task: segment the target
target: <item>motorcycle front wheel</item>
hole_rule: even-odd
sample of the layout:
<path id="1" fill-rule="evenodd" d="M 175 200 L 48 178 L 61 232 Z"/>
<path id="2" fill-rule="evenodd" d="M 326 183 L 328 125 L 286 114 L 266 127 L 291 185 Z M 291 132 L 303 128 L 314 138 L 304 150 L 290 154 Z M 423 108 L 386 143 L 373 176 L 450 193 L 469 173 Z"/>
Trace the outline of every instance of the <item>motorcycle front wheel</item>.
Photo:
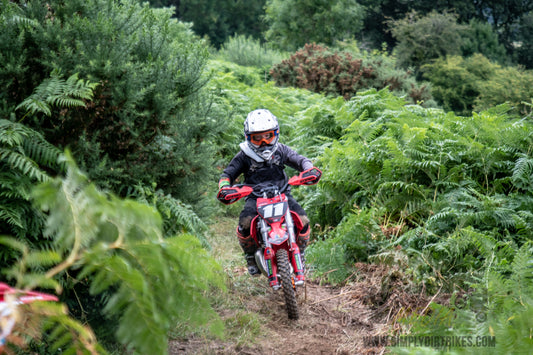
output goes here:
<path id="1" fill-rule="evenodd" d="M 294 286 L 291 275 L 291 270 L 287 251 L 284 249 L 279 249 L 276 253 L 276 259 L 278 276 L 281 281 L 284 296 L 288 315 L 289 319 L 293 319 L 295 320 L 299 318 L 298 308 L 297 303 Z"/>

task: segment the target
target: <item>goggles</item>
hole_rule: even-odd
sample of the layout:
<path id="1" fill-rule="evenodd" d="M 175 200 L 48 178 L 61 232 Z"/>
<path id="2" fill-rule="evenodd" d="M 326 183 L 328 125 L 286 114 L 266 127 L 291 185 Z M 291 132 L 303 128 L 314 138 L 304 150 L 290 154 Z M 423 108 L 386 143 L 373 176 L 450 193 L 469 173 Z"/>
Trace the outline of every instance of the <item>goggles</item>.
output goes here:
<path id="1" fill-rule="evenodd" d="M 277 130 L 269 130 L 271 131 L 267 131 L 258 133 L 253 133 L 249 135 L 251 143 L 255 145 L 259 146 L 264 143 L 268 145 L 269 144 L 274 140 L 277 134 Z"/>

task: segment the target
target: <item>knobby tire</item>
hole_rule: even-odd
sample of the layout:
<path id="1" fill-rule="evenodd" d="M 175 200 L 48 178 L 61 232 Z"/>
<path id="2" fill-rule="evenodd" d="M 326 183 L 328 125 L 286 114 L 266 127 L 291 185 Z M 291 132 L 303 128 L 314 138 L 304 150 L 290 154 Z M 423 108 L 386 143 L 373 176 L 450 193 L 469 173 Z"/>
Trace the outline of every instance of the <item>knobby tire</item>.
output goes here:
<path id="1" fill-rule="evenodd" d="M 280 278 L 284 295 L 287 311 L 288 317 L 295 320 L 299 318 L 298 308 L 297 303 L 295 292 L 291 277 L 289 260 L 287 251 L 284 249 L 279 249 L 276 253 L 276 257 L 278 276 Z"/>

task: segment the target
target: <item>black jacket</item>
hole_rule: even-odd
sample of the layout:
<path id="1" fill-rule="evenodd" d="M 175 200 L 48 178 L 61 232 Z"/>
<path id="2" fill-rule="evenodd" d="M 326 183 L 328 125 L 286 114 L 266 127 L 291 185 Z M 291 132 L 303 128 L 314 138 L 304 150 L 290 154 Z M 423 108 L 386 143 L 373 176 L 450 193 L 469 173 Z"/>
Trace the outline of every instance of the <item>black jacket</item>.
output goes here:
<path id="1" fill-rule="evenodd" d="M 257 162 L 245 154 L 242 150 L 237 153 L 223 172 L 221 178 L 226 177 L 230 179 L 230 184 L 234 184 L 235 180 L 242 174 L 244 175 L 244 183 L 254 185 L 265 182 L 272 182 L 281 188 L 288 180 L 288 178 L 284 170 L 286 165 L 301 172 L 313 167 L 312 162 L 307 158 L 297 153 L 286 145 L 278 143 L 278 148 L 267 162 Z"/>

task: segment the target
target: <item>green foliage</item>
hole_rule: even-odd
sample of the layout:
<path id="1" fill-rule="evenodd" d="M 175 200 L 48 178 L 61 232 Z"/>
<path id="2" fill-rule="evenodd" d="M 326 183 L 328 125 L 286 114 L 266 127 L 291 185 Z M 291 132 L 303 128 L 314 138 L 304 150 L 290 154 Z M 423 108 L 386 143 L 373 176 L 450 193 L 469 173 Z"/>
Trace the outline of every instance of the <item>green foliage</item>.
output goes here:
<path id="1" fill-rule="evenodd" d="M 41 134 L 19 123 L 16 123 L 0 118 L 0 234 L 14 235 L 19 238 L 25 237 L 34 241 L 39 239 L 43 221 L 43 216 L 32 207 L 30 191 L 35 183 L 43 182 L 49 180 L 48 171 L 56 171 L 60 169 L 57 161 L 60 154 L 59 150 L 47 142 Z M 2 251 L 1 264 L 5 262 L 6 254 Z"/>
<path id="2" fill-rule="evenodd" d="M 356 59 L 351 51 L 338 51 L 314 44 L 308 44 L 289 58 L 274 66 L 271 70 L 271 75 L 279 86 L 290 86 L 307 89 L 311 91 L 328 95 L 341 96 L 348 100 L 360 90 L 374 88 L 379 90 L 387 87 L 401 95 L 408 95 L 411 101 L 417 103 L 427 101 L 431 104 L 431 98 L 427 85 L 418 85 L 410 73 L 394 68 L 394 60 L 388 56 L 375 54 L 369 55 L 361 55 L 361 53 L 354 53 L 360 57 Z"/>
<path id="3" fill-rule="evenodd" d="M 266 0 L 256 0 L 252 1 L 242 0 L 150 0 L 149 3 L 153 6 L 159 7 L 166 6 L 176 6 L 176 15 L 180 20 L 192 23 L 192 29 L 200 36 L 209 38 L 210 43 L 218 49 L 223 43 L 227 42 L 228 38 L 237 34 L 252 37 L 258 40 L 262 38 L 262 33 L 266 30 L 266 26 L 261 18 L 264 12 L 264 8 Z"/>
<path id="4" fill-rule="evenodd" d="M 474 19 L 469 22 L 469 23 L 463 34 L 461 52 L 463 57 L 468 57 L 476 53 L 482 54 L 490 60 L 502 64 L 508 62 L 506 50 L 504 46 L 500 44 L 497 32 L 492 27 L 489 23 Z"/>
<path id="5" fill-rule="evenodd" d="M 218 131 L 218 117 L 209 115 L 209 96 L 201 90 L 209 79 L 204 71 L 209 53 L 204 42 L 195 37 L 189 26 L 172 19 L 172 9 L 153 9 L 134 0 L 121 1 L 107 0 L 79 1 L 51 1 L 46 4 L 33 0 L 5 15 L 0 31 L 10 34 L 9 41 L 1 43 L 4 63 L 0 68 L 0 82 L 5 89 L 0 94 L 0 106 L 6 116 L 33 94 L 37 95 L 36 86 L 45 84 L 51 73 L 59 71 L 67 77 L 77 74 L 79 79 L 72 77 L 72 84 L 84 82 L 98 83 L 91 102 L 85 102 L 83 107 L 67 105 L 44 113 L 36 112 L 32 121 L 26 123 L 43 134 L 50 143 L 61 148 L 69 146 L 82 167 L 98 185 L 112 190 L 123 195 L 140 181 L 146 185 L 156 184 L 167 193 L 191 204 L 200 202 L 199 196 L 214 173 L 212 157 L 216 155 L 216 146 L 211 143 Z M 49 101 L 54 99 L 53 85 L 46 87 Z M 11 21 L 16 16 L 22 16 L 32 21 Z M 16 120 L 23 116 L 18 110 Z"/>
<path id="6" fill-rule="evenodd" d="M 380 247 L 384 244 L 385 236 L 377 222 L 380 216 L 376 216 L 376 211 L 372 210 L 358 211 L 348 214 L 334 231 L 328 238 L 320 242 L 311 244 L 306 251 L 306 257 L 314 267 L 313 271 L 313 276 L 318 277 L 324 276 L 329 282 L 339 283 L 346 279 L 353 271 L 350 265 L 352 265 L 354 260 L 365 262 L 369 261 L 369 256 L 373 255 L 379 251 Z"/>
<path id="7" fill-rule="evenodd" d="M 31 250 L 22 242 L 4 238 L 3 243 L 18 250 L 22 255 L 18 262 L 4 272 L 9 278 L 15 280 L 18 287 L 32 288 L 54 286 L 59 291 L 68 284 L 58 282 L 58 277 L 67 274 L 78 282 L 88 278 L 92 295 L 106 294 L 106 302 L 100 313 L 118 318 L 117 339 L 129 349 L 139 353 L 152 353 L 163 354 L 167 352 L 167 331 L 178 322 L 189 322 L 193 324 L 210 324 L 213 332 L 220 334 L 221 323 L 203 295 L 211 286 L 223 288 L 217 265 L 207 254 L 196 237 L 187 233 L 164 239 L 161 217 L 154 208 L 131 200 L 122 200 L 113 195 L 101 192 L 80 172 L 67 153 L 68 172 L 64 179 L 57 178 L 39 186 L 33 193 L 35 200 L 47 213 L 45 235 L 53 242 L 47 250 Z"/>
<path id="8" fill-rule="evenodd" d="M 34 93 L 16 107 L 17 110 L 23 108 L 30 114 L 43 113 L 48 116 L 51 116 L 51 107 L 56 106 L 66 108 L 78 106 L 85 106 L 85 100 L 90 101 L 93 96 L 93 92 L 97 84 L 88 82 L 79 79 L 77 73 L 73 75 L 66 80 L 62 79 L 61 74 L 57 71 L 53 71 L 50 78 L 43 81 L 40 85 L 35 88 Z"/>
<path id="9" fill-rule="evenodd" d="M 531 97 L 531 86 L 533 79 L 533 74 L 529 71 L 511 67 L 503 67 L 490 61 L 479 53 L 467 58 L 452 56 L 446 58 L 438 59 L 432 64 L 425 65 L 423 69 L 425 77 L 430 80 L 432 87 L 432 93 L 436 100 L 447 110 L 452 110 L 458 114 L 469 115 L 473 111 L 481 111 L 505 102 L 510 104 L 515 115 L 524 116 L 530 112 L 530 108 L 527 104 Z"/>
<path id="10" fill-rule="evenodd" d="M 389 25 L 393 36 L 398 42 L 394 49 L 398 59 L 398 64 L 404 68 L 411 67 L 417 69 L 435 59 L 451 55 L 457 55 L 461 53 L 460 51 L 462 42 L 461 35 L 465 28 L 464 26 L 457 23 L 456 16 L 449 13 L 442 13 L 432 12 L 425 16 L 421 16 L 414 11 L 402 19 L 390 21 Z"/>
<path id="11" fill-rule="evenodd" d="M 530 11 L 522 16 L 520 19 L 520 30 L 517 34 L 518 36 L 517 41 L 521 45 L 515 49 L 517 58 L 517 62 L 525 67 L 525 68 L 530 70 L 533 69 L 533 11 Z"/>
<path id="12" fill-rule="evenodd" d="M 168 237 L 184 233 L 189 233 L 195 235 L 200 238 L 203 245 L 208 247 L 209 243 L 206 237 L 207 227 L 205 223 L 197 216 L 192 207 L 174 198 L 168 194 L 165 195 L 163 191 L 159 189 L 155 190 L 153 187 L 137 186 L 135 190 L 130 193 L 130 197 L 134 197 L 137 201 L 142 202 L 157 209 L 163 219 L 163 228 L 164 236 Z"/>
<path id="13" fill-rule="evenodd" d="M 438 59 L 432 64 L 425 65 L 423 68 L 425 77 L 432 83 L 432 93 L 434 97 L 442 106 L 446 110 L 450 110 L 460 115 L 467 115 L 472 111 L 476 99 L 480 94 L 477 82 L 479 80 L 488 80 L 493 74 L 495 69 L 493 64 L 481 55 L 475 55 L 466 59 L 459 56 L 450 56 L 445 59 Z"/>
<path id="14" fill-rule="evenodd" d="M 218 53 L 218 58 L 244 66 L 248 66 L 262 68 L 266 69 L 282 61 L 286 56 L 278 50 L 268 48 L 266 45 L 255 39 L 241 35 L 236 35 L 229 38 L 222 46 Z"/>
<path id="15" fill-rule="evenodd" d="M 352 116 L 350 111 L 346 109 L 345 100 L 340 97 L 330 99 L 325 99 L 313 104 L 299 112 L 295 116 L 295 127 L 292 140 L 288 144 L 298 147 L 299 152 L 312 159 L 318 158 L 333 141 L 340 138 L 347 122 L 352 121 Z"/>
<path id="16" fill-rule="evenodd" d="M 437 110 L 405 105 L 387 91 L 378 92 L 372 91 L 355 96 L 347 105 L 352 116 L 344 115 L 336 124 L 344 129 L 342 136 L 332 142 L 317 159 L 324 172 L 319 193 L 311 202 L 313 220 L 327 230 L 330 225 L 336 228 L 327 235 L 339 243 L 347 256 L 347 260 L 365 260 L 380 249 L 392 251 L 399 247 L 410 257 L 414 278 L 428 287 L 447 286 L 473 280 L 469 276 L 476 275 L 489 259 L 493 247 L 503 252 L 509 247 L 518 247 L 531 239 L 531 214 L 527 212 L 533 204 L 528 175 L 531 170 L 530 159 L 531 127 L 525 120 L 513 121 L 504 113 L 506 108 L 480 113 L 466 119 Z M 366 244 L 367 255 L 356 246 Z M 343 120 L 350 117 L 352 121 L 346 124 Z M 373 217 L 362 220 L 360 215 Z"/>
<path id="17" fill-rule="evenodd" d="M 492 336 L 495 340 L 495 346 L 486 346 L 482 348 L 470 347 L 448 347 L 438 349 L 446 353 L 461 354 L 527 354 L 531 348 L 531 341 L 530 334 L 533 328 L 532 316 L 533 312 L 533 288 L 531 263 L 533 252 L 531 243 L 526 243 L 520 249 L 512 250 L 509 255 L 510 262 L 506 263 L 493 259 L 491 263 L 486 266 L 484 275 L 480 282 L 473 285 L 471 293 L 465 295 L 457 294 L 452 300 L 450 306 L 432 304 L 428 314 L 414 315 L 403 320 L 410 328 L 410 335 L 439 336 L 460 336 L 485 337 Z M 431 354 L 433 350 L 429 348 L 416 349 L 393 349 L 393 353 L 402 354 Z"/>
<path id="18" fill-rule="evenodd" d="M 354 0 L 313 1 L 293 0 L 268 0 L 265 9 L 265 20 L 269 26 L 265 36 L 269 43 L 283 50 L 293 51 L 309 43 L 318 43 L 331 46 L 335 41 L 351 38 L 361 30 L 364 16 L 364 8 Z"/>
<path id="19" fill-rule="evenodd" d="M 421 105 L 425 107 L 433 107 L 437 106 L 431 94 L 431 85 L 427 82 L 417 81 L 414 73 L 410 70 L 405 70 L 398 68 L 396 57 L 388 55 L 385 50 L 380 51 L 374 51 L 370 53 L 363 53 L 364 64 L 373 68 L 375 75 L 375 80 L 371 81 L 367 89 L 373 88 L 379 90 L 386 88 L 399 96 L 405 97 L 409 102 Z"/>
<path id="20" fill-rule="evenodd" d="M 523 117 L 531 112 L 531 107 L 527 105 L 533 96 L 533 71 L 529 70 L 524 70 L 514 67 L 506 67 L 497 69 L 494 75 L 489 81 L 479 81 L 479 87 L 480 95 L 476 98 L 475 107 L 475 111 L 485 110 L 498 104 L 506 102 L 513 108 L 513 114 L 519 117 Z"/>

